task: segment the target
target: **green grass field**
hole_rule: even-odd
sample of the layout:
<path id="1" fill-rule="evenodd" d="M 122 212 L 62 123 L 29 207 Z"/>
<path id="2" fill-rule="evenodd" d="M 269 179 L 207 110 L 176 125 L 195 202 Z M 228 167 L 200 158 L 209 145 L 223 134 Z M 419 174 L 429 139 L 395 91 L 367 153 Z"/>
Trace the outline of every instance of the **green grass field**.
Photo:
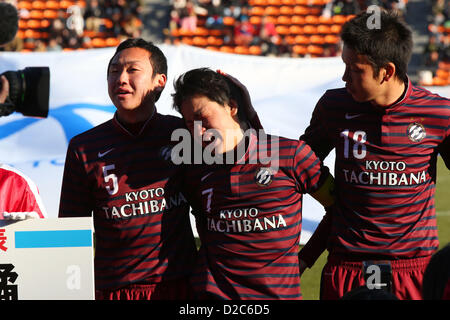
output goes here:
<path id="1" fill-rule="evenodd" d="M 436 195 L 436 206 L 438 230 L 441 248 L 450 242 L 450 171 L 445 166 L 441 158 L 439 158 L 438 163 Z M 319 291 L 321 271 L 326 261 L 327 252 L 324 252 L 316 262 L 314 266 L 310 269 L 305 270 L 301 279 L 301 286 L 303 298 L 306 300 L 319 300 Z"/>

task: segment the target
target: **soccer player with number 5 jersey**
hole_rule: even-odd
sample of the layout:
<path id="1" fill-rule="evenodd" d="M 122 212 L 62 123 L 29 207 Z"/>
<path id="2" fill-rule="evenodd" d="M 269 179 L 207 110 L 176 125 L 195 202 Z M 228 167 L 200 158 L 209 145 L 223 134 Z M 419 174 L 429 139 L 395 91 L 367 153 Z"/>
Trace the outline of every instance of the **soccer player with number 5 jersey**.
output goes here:
<path id="1" fill-rule="evenodd" d="M 95 231 L 95 275 L 96 299 L 188 299 L 192 297 L 188 277 L 196 257 L 196 249 L 189 218 L 189 205 L 180 190 L 182 167 L 170 163 L 171 135 L 173 130 L 183 127 L 183 119 L 158 114 L 155 104 L 165 86 L 167 74 L 166 58 L 159 48 L 142 39 L 128 39 L 120 44 L 111 60 L 107 70 L 108 90 L 110 97 L 117 109 L 114 118 L 72 138 L 68 147 L 62 186 L 59 217 L 93 216 Z"/>
<path id="2" fill-rule="evenodd" d="M 309 126 L 301 137 L 323 161 L 334 148 L 335 154 L 336 204 L 327 213 L 314 234 L 300 253 L 301 272 L 306 266 L 311 267 L 319 255 L 327 248 L 329 252 L 328 260 L 322 272 L 321 299 L 338 299 L 347 292 L 374 279 L 401 299 L 421 299 L 421 287 L 423 274 L 430 258 L 439 246 L 434 198 L 436 181 L 436 158 L 441 156 L 450 169 L 450 105 L 449 100 L 412 84 L 407 75 L 407 67 L 412 51 L 412 35 L 408 26 L 395 13 L 381 11 L 379 18 L 363 12 L 343 26 L 341 35 L 344 45 L 342 54 L 345 70 L 343 77 L 346 87 L 341 89 L 328 90 L 317 103 Z M 375 17 L 380 22 L 378 27 L 370 23 Z"/>

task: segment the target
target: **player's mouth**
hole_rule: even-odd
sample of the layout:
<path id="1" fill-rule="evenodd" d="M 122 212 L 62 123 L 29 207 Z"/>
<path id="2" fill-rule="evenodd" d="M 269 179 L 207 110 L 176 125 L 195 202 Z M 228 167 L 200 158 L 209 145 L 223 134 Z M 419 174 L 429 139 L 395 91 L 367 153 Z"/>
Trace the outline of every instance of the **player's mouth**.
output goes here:
<path id="1" fill-rule="evenodd" d="M 120 88 L 116 90 L 115 89 L 115 93 L 118 99 L 124 99 L 133 93 L 132 92 L 132 91 L 125 89 Z"/>

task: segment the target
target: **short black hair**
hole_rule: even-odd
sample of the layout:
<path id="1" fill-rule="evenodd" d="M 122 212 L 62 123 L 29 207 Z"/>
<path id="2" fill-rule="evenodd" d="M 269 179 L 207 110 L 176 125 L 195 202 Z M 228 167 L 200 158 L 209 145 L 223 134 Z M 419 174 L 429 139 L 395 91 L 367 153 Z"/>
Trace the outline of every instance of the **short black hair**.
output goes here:
<path id="1" fill-rule="evenodd" d="M 178 78 L 174 83 L 174 87 L 175 93 L 172 94 L 173 100 L 173 105 L 174 109 L 181 113 L 180 109 L 181 105 L 186 99 L 199 95 L 205 96 L 209 99 L 223 106 L 230 103 L 232 96 L 231 91 L 225 76 L 208 68 L 198 68 L 186 72 L 180 76 Z"/>
<path id="2" fill-rule="evenodd" d="M 16 8 L 12 5 L 8 3 L 1 2 L 0 5 L 0 45 L 4 45 L 8 43 L 13 40 L 18 30 L 18 23 L 19 19 L 18 14 Z"/>
<path id="3" fill-rule="evenodd" d="M 113 56 L 108 63 L 107 74 L 109 74 L 110 65 L 115 56 L 120 52 L 126 49 L 133 48 L 142 48 L 150 53 L 150 62 L 152 66 L 153 70 L 152 78 L 157 74 L 163 74 L 167 76 L 168 67 L 167 60 L 164 54 L 161 49 L 152 43 L 141 38 L 129 38 L 120 43 L 115 52 Z M 155 101 L 158 100 L 162 92 L 160 90 L 155 97 Z"/>
<path id="4" fill-rule="evenodd" d="M 394 11 L 388 11 L 380 9 L 379 26 L 370 26 L 371 22 L 377 12 L 370 13 L 365 10 L 352 19 L 348 21 L 343 25 L 341 33 L 341 38 L 345 46 L 353 50 L 358 54 L 366 55 L 373 68 L 375 77 L 379 74 L 380 69 L 390 62 L 394 64 L 396 68 L 396 76 L 403 81 L 407 82 L 407 67 L 411 57 L 413 48 L 412 31 L 400 15 Z"/>

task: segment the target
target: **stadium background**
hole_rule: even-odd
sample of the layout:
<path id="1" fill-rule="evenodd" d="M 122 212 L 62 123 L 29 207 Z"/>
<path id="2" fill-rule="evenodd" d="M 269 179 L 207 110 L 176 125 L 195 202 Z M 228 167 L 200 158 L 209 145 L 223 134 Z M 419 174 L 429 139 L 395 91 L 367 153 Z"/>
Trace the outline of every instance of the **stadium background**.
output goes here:
<path id="1" fill-rule="evenodd" d="M 415 44 L 408 74 L 412 81 L 446 97 L 450 97 L 450 4 L 448 0 L 249 0 L 141 0 L 137 1 L 103 0 L 70 1 L 66 0 L 26 1 L 8 1 L 17 7 L 20 15 L 19 30 L 15 39 L 0 54 L 0 72 L 19 69 L 29 66 L 49 66 L 51 74 L 50 113 L 47 119 L 26 118 L 17 113 L 0 119 L 0 162 L 7 163 L 22 170 L 38 184 L 50 217 L 56 217 L 59 203 L 60 186 L 67 144 L 71 137 L 109 119 L 115 110 L 107 94 L 106 67 L 118 43 L 125 38 L 139 36 L 158 43 L 168 58 L 169 70 L 168 83 L 157 106 L 159 112 L 173 114 L 170 95 L 173 91 L 173 79 L 183 72 L 196 67 L 209 67 L 230 73 L 248 86 L 254 106 L 266 131 L 296 139 L 305 130 L 316 102 L 326 89 L 344 85 L 341 79 L 344 66 L 339 56 L 341 47 L 338 36 L 342 23 L 371 4 L 395 8 L 401 12 L 413 30 Z M 450 175 L 440 161 L 438 177 L 437 206 L 441 243 L 450 242 L 450 201 L 448 195 Z M 324 212 L 310 197 L 306 195 L 303 216 L 302 244 L 308 239 Z M 332 168 L 334 160 L 332 156 L 325 163 Z"/>

